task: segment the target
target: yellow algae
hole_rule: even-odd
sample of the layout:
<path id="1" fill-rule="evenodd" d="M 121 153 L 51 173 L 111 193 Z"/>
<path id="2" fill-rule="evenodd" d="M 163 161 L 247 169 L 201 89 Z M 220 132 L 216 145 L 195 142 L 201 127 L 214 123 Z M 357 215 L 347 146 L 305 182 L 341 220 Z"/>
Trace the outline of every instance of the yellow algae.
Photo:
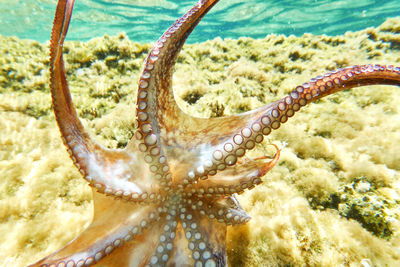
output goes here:
<path id="1" fill-rule="evenodd" d="M 263 184 L 239 196 L 242 206 L 252 215 L 252 220 L 244 226 L 230 227 L 227 240 L 230 266 L 359 266 L 367 263 L 371 266 L 394 266 L 400 264 L 400 210 L 400 108 L 399 88 L 392 86 L 369 86 L 335 94 L 306 107 L 246 156 L 253 157 L 271 153 L 267 143 L 274 143 L 282 148 L 280 162 L 263 179 Z M 48 83 L 48 46 L 36 42 L 7 37 L 0 37 L 0 237 L 0 266 L 25 266 L 60 248 L 75 237 L 90 221 L 92 209 L 90 189 L 73 165 L 61 141 L 51 108 L 51 101 Z M 178 58 L 173 83 L 180 106 L 190 115 L 204 117 L 223 116 L 247 111 L 280 98 L 310 78 L 347 65 L 374 63 L 400 65 L 400 19 L 389 19 L 379 27 L 333 37 L 306 34 L 301 37 L 269 35 L 264 39 L 213 40 L 200 44 L 186 45 Z M 109 147 L 123 147 L 132 136 L 135 125 L 134 116 L 137 82 L 144 59 L 151 45 L 142 45 L 129 41 L 125 34 L 113 37 L 105 36 L 85 43 L 67 42 L 64 49 L 67 72 L 74 103 L 85 126 L 98 140 Z"/>

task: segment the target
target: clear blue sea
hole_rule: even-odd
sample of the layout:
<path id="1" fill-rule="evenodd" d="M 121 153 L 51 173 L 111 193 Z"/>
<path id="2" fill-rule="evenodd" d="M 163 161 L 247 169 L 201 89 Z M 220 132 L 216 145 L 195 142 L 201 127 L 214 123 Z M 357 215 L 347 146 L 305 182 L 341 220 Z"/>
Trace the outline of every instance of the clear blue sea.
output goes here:
<path id="1" fill-rule="evenodd" d="M 262 38 L 271 33 L 301 36 L 304 33 L 335 35 L 340 35 L 348 31 L 355 31 L 369 27 L 375 27 L 381 24 L 386 18 L 400 16 L 400 0 L 269 0 L 221 0 L 205 18 L 193 33 L 188 42 L 200 42 L 217 37 L 226 38 L 237 38 L 243 36 Z M 114 35 L 120 32 L 126 32 L 131 40 L 139 42 L 154 42 L 174 20 L 186 12 L 196 1 L 190 0 L 76 0 L 72 22 L 69 32 L 68 39 L 85 41 L 105 34 Z M 57 0 L 0 0 L 0 35 L 32 39 L 44 42 L 49 39 L 56 4 Z"/>

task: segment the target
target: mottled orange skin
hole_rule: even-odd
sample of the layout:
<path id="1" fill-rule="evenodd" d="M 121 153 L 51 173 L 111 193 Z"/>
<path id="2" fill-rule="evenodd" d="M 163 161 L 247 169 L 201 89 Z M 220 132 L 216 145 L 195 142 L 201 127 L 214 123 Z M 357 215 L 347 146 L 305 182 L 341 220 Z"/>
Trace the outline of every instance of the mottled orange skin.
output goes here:
<path id="1" fill-rule="evenodd" d="M 216 4 L 219 0 L 201 0 L 185 15 L 176 21 L 162 36 L 149 53 L 139 83 L 137 103 L 137 128 L 135 136 L 124 149 L 115 150 L 104 148 L 87 134 L 78 117 L 69 92 L 62 54 L 62 48 L 72 13 L 74 0 L 59 0 L 52 32 L 50 50 L 51 90 L 55 115 L 64 142 L 72 159 L 82 175 L 93 188 L 94 216 L 92 223 L 83 233 L 63 248 L 31 266 L 200 266 L 225 266 L 227 261 L 225 241 L 227 226 L 245 223 L 251 218 L 240 206 L 234 195 L 261 183 L 261 179 L 279 160 L 279 148 L 268 163 L 265 157 L 254 159 L 242 158 L 246 152 L 262 141 L 264 136 L 276 129 L 303 106 L 327 95 L 352 87 L 376 84 L 400 85 L 400 69 L 392 66 L 369 65 L 348 67 L 316 78 L 292 91 L 287 97 L 249 112 L 228 117 L 204 119 L 192 117 L 182 112 L 175 102 L 171 85 L 172 69 L 177 56 L 187 37 L 205 14 Z"/>

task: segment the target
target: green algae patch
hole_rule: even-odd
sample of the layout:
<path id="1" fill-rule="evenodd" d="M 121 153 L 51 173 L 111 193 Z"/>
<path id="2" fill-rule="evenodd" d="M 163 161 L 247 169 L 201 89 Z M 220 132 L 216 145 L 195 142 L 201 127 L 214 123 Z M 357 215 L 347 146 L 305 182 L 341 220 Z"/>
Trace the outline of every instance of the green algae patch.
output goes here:
<path id="1" fill-rule="evenodd" d="M 345 192 L 341 192 L 339 200 L 338 209 L 340 215 L 350 219 L 353 219 L 361 223 L 362 227 L 373 233 L 377 236 L 383 238 L 390 238 L 393 234 L 391 222 L 396 220 L 400 211 L 396 210 L 396 206 L 400 203 L 398 196 L 394 199 L 388 199 L 383 195 L 375 190 L 378 188 L 362 178 L 356 179 L 350 184 L 341 189 Z M 382 190 L 390 190 L 390 188 L 378 186 Z"/>
<path id="2" fill-rule="evenodd" d="M 227 246 L 230 266 L 367 266 L 400 266 L 400 171 L 400 108 L 399 88 L 392 86 L 370 86 L 350 90 L 327 97 L 303 109 L 246 156 L 253 157 L 274 153 L 268 143 L 277 144 L 281 149 L 281 157 L 278 164 L 263 179 L 264 183 L 238 197 L 253 219 L 246 225 L 228 228 Z M 87 226 L 92 216 L 91 190 L 75 168 L 62 144 L 51 107 L 48 64 L 48 45 L 10 37 L 0 37 L 0 237 L 0 266 L 26 266 L 65 245 Z M 297 86 L 318 75 L 349 65 L 374 63 L 400 65 L 400 19 L 389 19 L 378 28 L 369 28 L 359 32 L 349 32 L 341 36 L 315 36 L 307 33 L 301 37 L 270 35 L 263 39 L 212 40 L 199 44 L 186 45 L 177 60 L 173 83 L 178 103 L 185 112 L 198 117 L 216 117 L 246 112 L 283 97 Z M 69 84 L 75 105 L 84 125 L 99 142 L 111 148 L 124 147 L 135 131 L 135 108 L 137 84 L 143 62 L 152 44 L 132 43 L 123 33 L 117 36 L 106 36 L 86 42 L 67 42 L 63 48 Z"/>

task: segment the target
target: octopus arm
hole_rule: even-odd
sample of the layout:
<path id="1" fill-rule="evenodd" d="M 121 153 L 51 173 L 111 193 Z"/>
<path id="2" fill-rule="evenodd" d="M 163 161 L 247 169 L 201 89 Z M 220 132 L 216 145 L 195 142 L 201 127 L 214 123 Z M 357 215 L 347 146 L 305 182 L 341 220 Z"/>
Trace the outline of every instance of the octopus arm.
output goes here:
<path id="1" fill-rule="evenodd" d="M 180 18 L 170 27 L 166 31 L 158 40 L 151 50 L 144 64 L 144 69 L 139 80 L 137 103 L 138 131 L 141 137 L 145 138 L 150 133 L 156 133 L 160 135 L 167 132 L 169 127 L 174 123 L 178 128 L 180 121 L 190 117 L 182 112 L 176 103 L 171 85 L 171 79 L 175 62 L 180 51 L 187 38 L 206 13 L 219 1 L 217 0 L 200 0 L 196 5 Z"/>
<path id="2" fill-rule="evenodd" d="M 162 226 L 165 222 L 163 215 L 163 210 L 161 206 L 153 205 L 142 205 L 114 199 L 93 191 L 94 203 L 94 217 L 89 227 L 76 238 L 60 250 L 30 266 L 60 266 L 87 266 L 95 264 L 106 264 L 103 266 L 141 266 L 150 261 L 151 256 L 154 252 L 151 248 L 155 248 L 161 233 Z M 108 265 L 105 263 L 113 263 Z M 136 261 L 136 264 L 131 264 Z"/>
<path id="3" fill-rule="evenodd" d="M 150 168 L 145 162 L 144 155 L 139 151 L 129 148 L 125 150 L 117 150 L 104 148 L 93 139 L 89 135 L 85 130 L 77 115 L 68 87 L 62 54 L 62 48 L 72 13 L 74 0 L 60 0 L 58 3 L 51 38 L 50 51 L 51 92 L 56 119 L 61 132 L 62 138 L 72 159 L 86 180 L 98 190 L 113 195 L 130 199 L 134 201 L 147 201 L 149 196 L 153 197 L 157 194 L 161 197 L 159 193 L 160 189 L 156 184 L 156 176 L 151 172 Z"/>
<path id="4" fill-rule="evenodd" d="M 172 176 L 169 170 L 170 166 L 166 163 L 166 158 L 163 140 L 167 135 L 168 127 L 171 123 L 177 125 L 180 121 L 174 121 L 177 117 L 188 116 L 182 112 L 176 104 L 170 84 L 173 66 L 180 50 L 186 39 L 205 14 L 219 1 L 217 0 L 200 0 L 192 9 L 179 19 L 164 33 L 153 47 L 144 63 L 144 69 L 140 77 L 138 90 L 136 115 L 137 121 L 137 130 L 135 135 L 129 143 L 127 147 L 136 147 L 142 153 L 146 163 L 150 164 L 159 177 L 157 178 L 162 185 L 168 190 L 172 185 Z"/>
<path id="5" fill-rule="evenodd" d="M 205 179 L 213 180 L 208 177 L 224 171 L 228 174 L 235 173 L 234 166 L 245 153 L 255 147 L 256 143 L 260 143 L 266 135 L 277 129 L 304 106 L 330 94 L 355 87 L 380 84 L 385 85 L 400 85 L 400 67 L 380 65 L 361 65 L 340 69 L 315 78 L 297 87 L 286 97 L 252 111 L 232 116 L 191 122 L 192 126 L 185 128 L 188 130 L 174 136 L 173 143 L 171 139 L 166 139 L 174 149 L 175 157 L 181 164 L 180 171 L 183 182 L 187 184 L 192 184 Z M 190 127 L 197 128 L 195 134 Z M 191 137 L 198 136 L 199 141 Z M 217 176 L 214 180 L 223 179 Z M 206 182 L 199 182 L 207 186 Z"/>
<path id="6" fill-rule="evenodd" d="M 86 168 L 84 161 L 87 161 L 88 154 L 92 153 L 99 154 L 103 153 L 104 149 L 95 142 L 84 129 L 82 124 L 79 119 L 72 101 L 67 81 L 62 53 L 63 45 L 68 28 L 72 12 L 74 0 L 60 0 L 57 5 L 50 44 L 50 83 L 53 105 L 57 122 L 61 132 L 62 138 L 71 156 L 78 168 L 85 170 Z"/>

